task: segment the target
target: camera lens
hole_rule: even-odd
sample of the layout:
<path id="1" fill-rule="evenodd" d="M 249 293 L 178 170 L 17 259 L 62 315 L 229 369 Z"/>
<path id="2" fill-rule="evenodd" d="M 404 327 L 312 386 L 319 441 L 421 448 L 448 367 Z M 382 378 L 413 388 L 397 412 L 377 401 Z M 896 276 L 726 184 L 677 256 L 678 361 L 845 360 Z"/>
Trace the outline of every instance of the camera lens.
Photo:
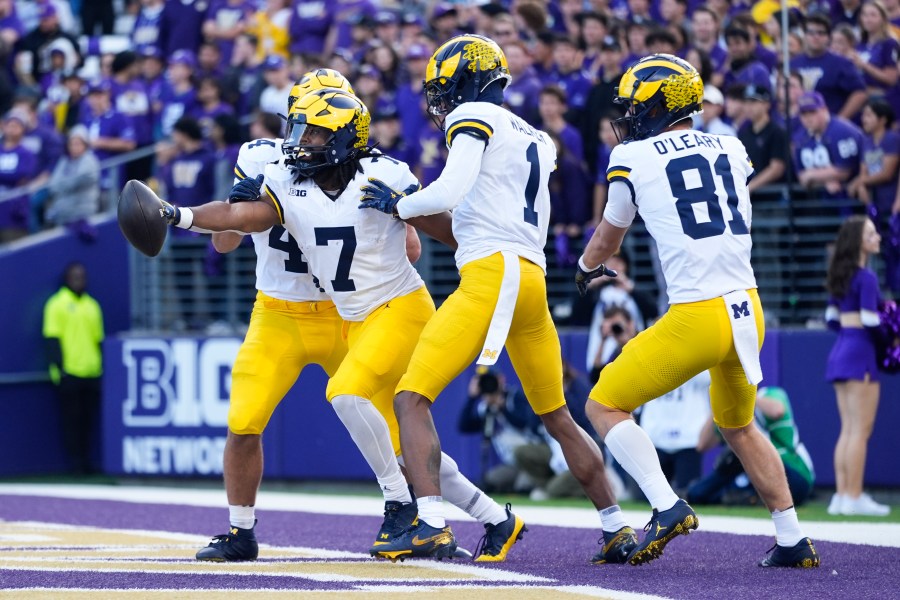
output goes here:
<path id="1" fill-rule="evenodd" d="M 617 323 L 612 324 L 611 329 L 612 334 L 616 336 L 623 334 L 625 330 L 624 329 L 623 325 L 621 323 L 615 322 Z"/>
<path id="2" fill-rule="evenodd" d="M 495 374 L 489 372 L 482 375 L 479 379 L 478 386 L 481 394 L 492 394 L 498 391 L 499 387 L 499 380 Z"/>

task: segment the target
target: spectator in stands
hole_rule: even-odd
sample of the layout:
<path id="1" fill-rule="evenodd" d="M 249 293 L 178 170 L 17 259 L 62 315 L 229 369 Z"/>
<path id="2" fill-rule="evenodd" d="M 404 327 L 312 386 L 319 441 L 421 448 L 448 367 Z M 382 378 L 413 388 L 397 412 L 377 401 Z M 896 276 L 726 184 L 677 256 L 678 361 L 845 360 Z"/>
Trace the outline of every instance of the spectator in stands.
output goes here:
<path id="1" fill-rule="evenodd" d="M 224 75 L 226 63 L 222 59 L 221 51 L 218 45 L 208 41 L 204 41 L 200 46 L 197 53 L 197 66 L 194 72 L 195 82 L 208 77 L 216 79 L 220 78 Z"/>
<path id="2" fill-rule="evenodd" d="M 610 305 L 602 314 L 602 319 L 597 327 L 592 326 L 592 335 L 595 331 L 599 333 L 599 342 L 595 351 L 592 355 L 590 341 L 588 355 L 591 383 L 595 383 L 599 378 L 600 371 L 620 354 L 625 344 L 636 335 L 636 325 L 631 311 L 623 305 Z"/>
<path id="3" fill-rule="evenodd" d="M 160 18 L 158 44 L 163 56 L 174 57 L 175 53 L 180 50 L 190 52 L 193 57 L 196 53 L 202 40 L 202 25 L 208 6 L 208 0 L 181 0 L 177 2 L 166 2 Z"/>
<path id="4" fill-rule="evenodd" d="M 267 85 L 263 90 L 260 97 L 259 106 L 260 111 L 276 114 L 281 114 L 287 104 L 293 82 L 290 78 L 285 59 L 278 55 L 269 55 L 262 64 L 264 78 Z"/>
<path id="5" fill-rule="evenodd" d="M 747 119 L 737 136 L 744 145 L 754 168 L 755 174 L 748 184 L 748 189 L 752 194 L 763 187 L 783 182 L 786 169 L 785 153 L 790 151 L 787 133 L 784 128 L 771 120 L 772 94 L 768 86 L 747 85 L 744 91 L 745 104 L 744 109 Z"/>
<path id="6" fill-rule="evenodd" d="M 150 100 L 150 108 L 153 125 L 153 140 L 159 139 L 159 133 L 156 129 L 157 116 L 154 111 L 154 107 L 159 105 L 163 87 L 165 83 L 165 68 L 166 66 L 158 49 L 149 45 L 143 49 L 139 55 L 140 59 L 139 65 L 140 79 L 146 89 L 148 97 Z"/>
<path id="7" fill-rule="evenodd" d="M 898 59 L 900 59 L 900 44 L 892 30 L 888 15 L 884 7 L 880 2 L 869 0 L 861 5 L 859 16 L 859 25 L 861 29 L 861 42 L 851 57 L 852 62 L 862 73 L 869 95 L 893 95 L 893 109 L 900 109 L 900 98 L 898 98 Z"/>
<path id="8" fill-rule="evenodd" d="M 595 228 L 601 221 L 608 197 L 608 188 L 607 171 L 612 150 L 619 142 L 612 122 L 621 115 L 617 113 L 607 113 L 600 118 L 598 137 L 600 143 L 597 153 L 596 172 L 593 198 L 593 211 L 592 218 L 588 225 L 589 230 Z M 587 230 L 585 234 L 587 240 L 589 234 Z"/>
<path id="9" fill-rule="evenodd" d="M 64 142 L 63 138 L 53 125 L 41 120 L 37 111 L 38 99 L 34 95 L 25 93 L 16 96 L 13 105 L 13 110 L 19 110 L 28 117 L 27 125 L 22 144 L 37 155 L 40 168 L 32 184 L 37 185 L 43 183 L 64 152 Z"/>
<path id="10" fill-rule="evenodd" d="M 698 448 L 701 432 L 710 416 L 710 397 L 709 390 L 711 379 L 708 371 L 703 371 L 677 388 L 641 407 L 639 417 L 639 424 L 647 433 L 656 449 L 665 476 L 679 496 L 685 497 L 689 486 L 702 476 L 702 453 Z"/>
<path id="11" fill-rule="evenodd" d="M 372 115 L 370 135 L 373 141 L 377 143 L 377 148 L 392 158 L 408 164 L 415 164 L 415 157 L 411 148 L 402 135 L 402 127 L 396 105 L 385 105 L 379 111 Z"/>
<path id="12" fill-rule="evenodd" d="M 69 456 L 70 468 L 77 474 L 88 474 L 96 470 L 93 464 L 93 446 L 99 438 L 97 427 L 100 417 L 102 366 L 101 342 L 105 339 L 102 310 L 96 300 L 87 293 L 87 274 L 83 264 L 75 262 L 65 268 L 62 287 L 45 303 L 43 317 L 43 334 L 51 379 L 57 391 L 64 446 Z"/>
<path id="13" fill-rule="evenodd" d="M 600 54 L 600 67 L 595 82 L 589 93 L 585 109 L 582 114 L 580 131 L 581 131 L 585 149 L 585 158 L 590 170 L 601 161 L 597 133 L 600 129 L 602 120 L 619 117 L 622 113 L 622 106 L 615 104 L 612 100 L 617 91 L 620 80 L 623 73 L 622 62 L 624 55 L 620 43 L 611 37 L 602 44 Z M 593 175 L 599 179 L 602 175 L 605 179 L 605 167 L 602 173 L 598 170 L 592 170 Z"/>
<path id="14" fill-rule="evenodd" d="M 382 9 L 375 13 L 373 20 L 375 25 L 375 40 L 378 40 L 384 46 L 392 48 L 399 42 L 400 26 L 400 20 L 399 16 L 395 11 L 388 9 Z"/>
<path id="15" fill-rule="evenodd" d="M 56 165 L 47 185 L 49 196 L 43 220 L 47 226 L 55 226 L 64 225 L 86 219 L 100 211 L 100 168 L 98 159 L 90 149 L 90 137 L 86 128 L 80 125 L 72 128 L 67 137 L 66 154 Z"/>
<path id="16" fill-rule="evenodd" d="M 356 95 L 363 101 L 370 111 L 377 110 L 386 104 L 391 102 L 390 94 L 386 93 L 383 86 L 383 80 L 380 71 L 370 64 L 362 64 L 359 68 L 355 79 L 353 85 Z"/>
<path id="17" fill-rule="evenodd" d="M 139 54 L 145 55 L 144 52 L 149 48 L 160 52 L 160 37 L 161 21 L 165 0 L 140 0 L 140 9 L 135 19 L 131 34 L 133 49 Z"/>
<path id="18" fill-rule="evenodd" d="M 153 112 L 149 93 L 145 83 L 140 76 L 140 66 L 137 53 L 129 50 L 117 53 L 112 63 L 111 100 L 116 112 L 126 116 L 130 120 L 135 133 L 137 147 L 145 147 L 153 144 Z M 124 166 L 124 180 L 134 179 L 146 180 L 152 173 L 152 156 L 147 156 L 132 161 Z"/>
<path id="19" fill-rule="evenodd" d="M 746 84 L 741 83 L 737 83 L 730 86 L 725 93 L 725 102 L 724 111 L 725 119 L 735 131 L 739 130 L 747 120 L 747 115 L 745 109 L 745 102 L 744 95 Z"/>
<path id="20" fill-rule="evenodd" d="M 324 0 L 295 0 L 291 3 L 293 8 L 289 22 L 289 34 L 290 38 L 289 47 L 291 54 L 307 53 L 321 55 L 325 52 L 326 38 L 334 23 L 335 10 L 331 2 Z"/>
<path id="21" fill-rule="evenodd" d="M 197 87 L 197 105 L 192 116 L 194 116 L 200 124 L 204 139 L 209 139 L 215 117 L 222 115 L 231 115 L 235 113 L 233 107 L 222 100 L 222 86 L 216 78 L 208 76 L 199 80 Z"/>
<path id="22" fill-rule="evenodd" d="M 209 136 L 215 150 L 215 185 L 213 198 L 218 200 L 227 199 L 234 182 L 234 169 L 240 148 L 244 140 L 240 123 L 232 114 L 219 114 L 212 119 L 212 124 Z M 277 130 L 263 137 L 273 138 L 278 136 L 279 131 Z M 280 127 L 280 122 L 276 124 Z"/>
<path id="23" fill-rule="evenodd" d="M 100 161 L 136 149 L 137 138 L 132 119 L 114 109 L 110 96 L 111 88 L 109 81 L 101 81 L 89 85 L 87 100 L 89 108 L 82 117 L 82 124 L 88 128 L 91 149 Z M 121 179 L 121 167 L 108 169 L 101 177 L 101 191 L 119 190 Z"/>
<path id="24" fill-rule="evenodd" d="M 719 40 L 720 21 L 717 13 L 705 5 L 700 5 L 695 8 L 691 17 L 692 45 L 704 51 L 709 55 L 715 74 L 709 82 L 717 86 L 722 86 L 722 75 L 726 67 L 728 55 L 727 50 L 720 45 Z"/>
<path id="25" fill-rule="evenodd" d="M 67 51 L 74 54 L 78 57 L 77 64 L 81 65 L 81 59 L 79 51 L 80 46 L 76 37 L 61 28 L 57 10 L 53 4 L 41 4 L 39 10 L 39 23 L 36 29 L 29 32 L 19 40 L 16 46 L 17 52 L 15 61 L 16 75 L 20 83 L 29 86 L 36 86 L 50 69 L 50 45 L 57 40 L 67 45 Z"/>
<path id="26" fill-rule="evenodd" d="M 858 36 L 854 27 L 848 24 L 844 23 L 837 26 L 832 33 L 829 49 L 836 54 L 852 60 L 856 53 L 856 49 L 859 42 Z"/>
<path id="27" fill-rule="evenodd" d="M 560 34 L 555 39 L 553 45 L 553 66 L 552 77 L 555 83 L 565 92 L 568 103 L 568 107 L 572 112 L 570 118 L 573 122 L 577 122 L 578 118 L 587 101 L 587 96 L 593 83 L 581 72 L 583 60 L 582 54 L 575 42 L 568 35 Z"/>
<path id="28" fill-rule="evenodd" d="M 200 125 L 195 118 L 188 116 L 178 120 L 173 127 L 172 140 L 174 147 L 172 158 L 162 168 L 162 180 L 165 186 L 167 201 L 179 207 L 188 207 L 204 204 L 214 199 L 215 189 L 215 156 L 205 145 Z"/>
<path id="29" fill-rule="evenodd" d="M 580 242 L 584 228 L 592 216 L 591 181 L 583 161 L 578 159 L 558 134 L 549 129 L 548 134 L 557 148 L 557 168 L 549 175 L 549 189 L 551 208 L 550 224 L 555 243 L 557 264 L 561 266 L 574 265 L 577 260 L 577 248 L 573 248 L 574 244 Z"/>
<path id="30" fill-rule="evenodd" d="M 687 0 L 661 0 L 659 4 L 659 11 L 663 21 L 668 27 L 676 27 L 683 30 L 689 28 L 690 22 L 687 17 L 688 13 L 688 4 Z"/>
<path id="31" fill-rule="evenodd" d="M 831 23 L 827 16 L 814 14 L 807 17 L 804 24 L 805 42 L 805 51 L 803 55 L 791 60 L 790 68 L 799 72 L 803 81 L 804 90 L 813 90 L 821 94 L 830 113 L 845 119 L 853 119 L 859 112 L 866 99 L 865 83 L 859 71 L 849 59 L 837 55 L 829 50 L 831 31 Z"/>
<path id="32" fill-rule="evenodd" d="M 647 34 L 645 41 L 646 46 L 649 53 L 654 54 L 661 53 L 673 55 L 679 54 L 680 47 L 678 38 L 670 31 L 664 28 L 653 28 Z"/>
<path id="33" fill-rule="evenodd" d="M 158 126 L 162 137 L 167 137 L 171 134 L 174 123 L 183 116 L 191 114 L 195 109 L 197 100 L 192 78 L 196 63 L 194 52 L 187 50 L 179 50 L 171 55 L 166 73 L 166 81 L 160 93 L 158 106 L 154 107 L 154 112 L 159 120 Z"/>
<path id="34" fill-rule="evenodd" d="M 524 43 L 518 40 L 514 39 L 502 45 L 506 56 L 512 81 L 504 91 L 505 103 L 511 111 L 531 125 L 539 124 L 538 100 L 539 94 L 543 86 L 532 67 L 530 54 Z M 416 93 L 421 96 L 420 88 Z M 500 27 L 511 27 L 511 25 L 504 25 Z"/>
<path id="35" fill-rule="evenodd" d="M 479 366 L 469 383 L 467 401 L 459 417 L 458 428 L 462 433 L 481 433 L 483 442 L 482 449 L 483 489 L 487 492 L 499 492 L 504 493 L 529 491 L 534 484 L 515 463 L 515 450 L 523 445 L 542 442 L 536 430 L 539 423 L 530 407 L 524 394 L 520 389 L 507 386 L 505 378 L 499 371 Z M 489 468 L 491 446 L 501 464 Z"/>
<path id="36" fill-rule="evenodd" d="M 4 118 L 2 124 L 2 139 L 0 139 L 0 192 L 6 191 L 28 184 L 40 170 L 37 155 L 22 144 L 30 116 L 22 109 L 12 109 Z M 24 234 L 27 229 L 29 206 L 28 195 L 24 195 L 0 202 L 0 241 L 9 241 Z"/>
<path id="37" fill-rule="evenodd" d="M 113 0 L 83 0 L 81 4 L 80 16 L 81 18 L 81 30 L 82 34 L 90 37 L 97 35 L 98 29 L 100 35 L 112 35 L 114 27 L 116 12 L 113 5 Z"/>
<path id="38" fill-rule="evenodd" d="M 688 46 L 684 51 L 684 59 L 696 68 L 701 78 L 705 85 L 712 85 L 712 81 L 715 74 L 713 66 L 708 54 L 702 49 L 692 46 Z"/>
<path id="39" fill-rule="evenodd" d="M 845 185 L 858 173 L 862 138 L 862 132 L 850 122 L 840 117 L 832 117 L 822 95 L 817 92 L 805 92 L 798 101 L 798 108 L 803 129 L 795 135 L 793 142 L 798 180 L 802 186 L 813 189 L 824 189 L 827 197 L 845 197 L 847 192 Z"/>
<path id="40" fill-rule="evenodd" d="M 553 70 L 554 66 L 553 47 L 556 36 L 554 33 L 548 30 L 542 29 L 535 36 L 533 41 L 530 46 L 533 67 L 537 76 L 545 85 L 554 82 Z M 537 6 L 535 5 L 522 5 L 522 8 L 529 6 Z"/>
<path id="41" fill-rule="evenodd" d="M 633 19 L 626 24 L 626 44 L 628 49 L 628 53 L 625 58 L 622 65 L 623 70 L 628 68 L 640 59 L 649 54 L 649 50 L 646 46 L 646 37 L 650 29 L 650 22 L 642 20 L 638 21 Z"/>
<path id="42" fill-rule="evenodd" d="M 724 89 L 728 90 L 734 83 L 764 85 L 770 85 L 770 73 L 768 67 L 760 60 L 755 52 L 756 46 L 752 33 L 746 29 L 732 24 L 725 31 L 725 38 L 728 49 L 728 66 L 723 79 Z"/>
<path id="43" fill-rule="evenodd" d="M 862 123 L 864 134 L 861 156 L 860 174 L 848 184 L 847 189 L 851 197 L 857 198 L 867 206 L 867 211 L 883 240 L 882 257 L 885 268 L 885 281 L 895 298 L 900 298 L 900 240 L 894 232 L 900 231 L 900 200 L 898 196 L 898 165 L 900 161 L 900 135 L 892 129 L 895 119 L 894 113 L 887 101 L 881 97 L 868 100 L 862 112 Z"/>
<path id="44" fill-rule="evenodd" d="M 812 461 L 806 448 L 799 438 L 799 432 L 793 419 L 792 408 L 787 394 L 784 389 L 777 387 L 760 387 L 757 393 L 754 418 L 756 424 L 769 438 L 777 450 L 783 464 L 794 505 L 801 506 L 812 492 L 815 476 Z M 687 493 L 687 501 L 692 504 L 758 504 L 762 503 L 749 481 L 740 462 L 730 448 L 725 448 L 717 459 L 713 472 L 690 486 Z M 711 417 L 708 417 L 697 448 L 702 452 L 721 443 L 721 436 Z"/>
<path id="45" fill-rule="evenodd" d="M 373 66 L 380 75 L 381 83 L 384 90 L 392 95 L 395 92 L 397 84 L 399 67 L 397 54 L 393 48 L 389 45 L 373 41 L 370 48 L 367 52 L 365 62 Z"/>
<path id="46" fill-rule="evenodd" d="M 582 72 L 593 82 L 596 80 L 603 63 L 601 57 L 602 46 L 609 36 L 609 20 L 604 14 L 592 11 L 578 13 L 577 18 L 580 34 L 580 44 L 583 48 Z"/>
<path id="47" fill-rule="evenodd" d="M 248 114 L 258 106 L 261 93 L 266 84 L 262 75 L 263 71 L 261 62 L 256 56 L 255 50 L 256 42 L 255 38 L 247 34 L 242 34 L 236 39 L 233 49 L 230 63 L 226 68 L 222 80 L 225 92 L 224 97 L 229 104 L 235 106 L 237 114 Z"/>
<path id="48" fill-rule="evenodd" d="M 230 64 L 232 53 L 236 38 L 244 32 L 255 9 L 254 4 L 247 0 L 220 0 L 211 4 L 205 15 L 202 27 L 203 36 L 208 41 L 216 45 L 219 51 L 222 64 Z"/>
<path id="49" fill-rule="evenodd" d="M 579 162 L 584 160 L 583 143 L 580 132 L 564 118 L 568 109 L 568 97 L 566 93 L 560 86 L 550 84 L 541 89 L 539 96 L 539 102 L 538 106 L 542 129 L 555 134 L 560 138 L 562 144 L 571 155 Z"/>
<path id="50" fill-rule="evenodd" d="M 65 90 L 55 102 L 47 102 L 40 117 L 39 122 L 51 122 L 57 131 L 64 133 L 81 122 L 81 113 L 86 102 L 84 98 L 84 81 L 76 70 L 65 74 L 62 79 L 62 84 Z"/>
<path id="51" fill-rule="evenodd" d="M 434 7 L 430 21 L 431 28 L 434 34 L 434 38 L 438 40 L 448 40 L 457 34 L 459 30 L 458 11 L 453 4 L 445 2 L 441 2 Z"/>
<path id="52" fill-rule="evenodd" d="M 784 125 L 787 131 L 792 134 L 802 127 L 799 117 L 798 101 L 800 97 L 804 92 L 802 85 L 802 79 L 798 71 L 791 71 L 788 76 L 787 92 L 785 89 L 784 76 L 782 72 L 778 72 L 777 83 L 775 88 L 777 97 L 776 115 Z"/>
<path id="53" fill-rule="evenodd" d="M 878 253 L 881 239 L 872 220 L 859 215 L 848 218 L 839 230 L 828 272 L 827 286 L 830 297 L 825 317 L 830 328 L 838 330 L 838 337 L 829 355 L 826 367 L 826 378 L 834 387 L 842 426 L 834 451 L 836 491 L 828 507 L 829 514 L 858 514 L 885 517 L 890 511 L 890 507 L 875 502 L 863 489 L 867 444 L 873 429 L 879 401 L 880 387 L 875 345 L 880 321 L 878 310 L 880 296 L 877 275 L 866 267 L 871 256 Z"/>
<path id="54" fill-rule="evenodd" d="M 710 85 L 705 85 L 702 101 L 703 112 L 693 117 L 695 129 L 707 133 L 732 136 L 736 135 L 735 129 L 730 125 L 724 122 L 721 117 L 725 109 L 725 98 L 722 93 L 717 87 Z"/>
<path id="55" fill-rule="evenodd" d="M 548 434 L 543 426 L 538 427 L 543 438 L 541 442 L 522 445 L 515 449 L 515 463 L 536 484 L 529 494 L 531 499 L 538 501 L 550 499 L 572 497 L 585 498 L 584 490 L 569 469 L 560 444 Z M 563 391 L 567 406 L 575 422 L 597 442 L 597 436 L 585 414 L 585 406 L 591 387 L 584 375 L 563 359 Z"/>

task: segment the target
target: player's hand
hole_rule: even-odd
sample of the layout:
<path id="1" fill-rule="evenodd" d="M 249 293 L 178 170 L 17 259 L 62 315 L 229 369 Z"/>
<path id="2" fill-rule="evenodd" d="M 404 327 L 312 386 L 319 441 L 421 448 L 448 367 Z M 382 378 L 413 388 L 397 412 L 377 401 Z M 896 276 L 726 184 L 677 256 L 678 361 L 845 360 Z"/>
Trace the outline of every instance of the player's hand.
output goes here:
<path id="1" fill-rule="evenodd" d="M 164 200 L 161 200 L 162 206 L 159 210 L 161 218 L 165 219 L 169 225 L 177 226 L 181 219 L 181 213 L 180 209 Z"/>
<path id="2" fill-rule="evenodd" d="M 259 200 L 261 196 L 261 189 L 264 178 L 264 174 L 259 174 L 253 179 L 248 177 L 235 184 L 231 190 L 228 200 L 233 203 L 235 202 L 254 201 Z"/>
<path id="3" fill-rule="evenodd" d="M 603 264 L 593 269 L 587 269 L 584 263 L 583 256 L 578 259 L 575 277 L 575 283 L 579 293 L 582 297 L 586 295 L 588 283 L 593 280 L 602 276 L 617 277 L 618 273 L 615 270 L 609 269 Z"/>
<path id="4" fill-rule="evenodd" d="M 359 208 L 371 208 L 392 216 L 399 219 L 396 206 L 400 199 L 410 194 L 415 192 L 420 188 L 420 184 L 413 184 L 409 186 L 401 192 L 394 190 L 380 180 L 373 178 L 369 178 L 369 184 L 360 188 L 362 192 L 361 200 Z"/>

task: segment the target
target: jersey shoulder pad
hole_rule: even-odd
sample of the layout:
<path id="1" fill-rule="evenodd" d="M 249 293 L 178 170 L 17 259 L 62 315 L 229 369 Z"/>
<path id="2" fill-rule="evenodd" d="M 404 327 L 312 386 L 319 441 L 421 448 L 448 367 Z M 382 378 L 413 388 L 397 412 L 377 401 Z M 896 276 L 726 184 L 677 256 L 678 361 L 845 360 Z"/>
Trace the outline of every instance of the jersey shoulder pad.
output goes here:
<path id="1" fill-rule="evenodd" d="M 632 172 L 635 161 L 635 156 L 641 151 L 633 144 L 620 144 L 614 147 L 610 155 L 606 176 L 608 182 L 619 181 L 624 181 L 630 184 L 634 179 Z M 634 152 L 637 148 L 638 152 Z"/>
<path id="2" fill-rule="evenodd" d="M 393 158 L 385 154 L 379 154 L 361 160 L 364 180 L 371 178 L 380 180 L 393 189 L 401 192 L 411 185 L 420 183 L 413 174 L 407 163 Z"/>
<path id="3" fill-rule="evenodd" d="M 493 105 L 482 102 L 470 103 L 462 104 L 453 110 L 447 117 L 445 123 L 445 135 L 447 146 L 451 148 L 453 140 L 460 134 L 464 133 L 488 143 L 493 136 L 496 122 L 496 114 L 490 109 Z"/>
<path id="4" fill-rule="evenodd" d="M 282 153 L 281 149 L 283 140 L 279 139 L 262 138 L 245 143 L 241 146 L 235 166 L 235 176 L 240 179 L 255 176 L 264 172 L 266 164 L 276 161 L 281 157 Z"/>

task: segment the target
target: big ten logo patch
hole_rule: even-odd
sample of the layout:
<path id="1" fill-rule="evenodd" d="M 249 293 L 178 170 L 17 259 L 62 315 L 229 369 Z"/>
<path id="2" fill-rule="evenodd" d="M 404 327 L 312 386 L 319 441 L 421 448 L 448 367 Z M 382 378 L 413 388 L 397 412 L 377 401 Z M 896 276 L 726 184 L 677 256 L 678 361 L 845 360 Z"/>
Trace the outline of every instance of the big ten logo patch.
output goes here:
<path id="1" fill-rule="evenodd" d="M 231 381 L 231 368 L 241 342 L 235 339 L 180 339 L 141 339 L 124 341 L 122 348 L 122 360 L 127 372 L 127 390 L 123 405 L 123 424 L 128 427 L 195 427 L 202 426 L 223 427 L 227 425 L 228 405 Z"/>

